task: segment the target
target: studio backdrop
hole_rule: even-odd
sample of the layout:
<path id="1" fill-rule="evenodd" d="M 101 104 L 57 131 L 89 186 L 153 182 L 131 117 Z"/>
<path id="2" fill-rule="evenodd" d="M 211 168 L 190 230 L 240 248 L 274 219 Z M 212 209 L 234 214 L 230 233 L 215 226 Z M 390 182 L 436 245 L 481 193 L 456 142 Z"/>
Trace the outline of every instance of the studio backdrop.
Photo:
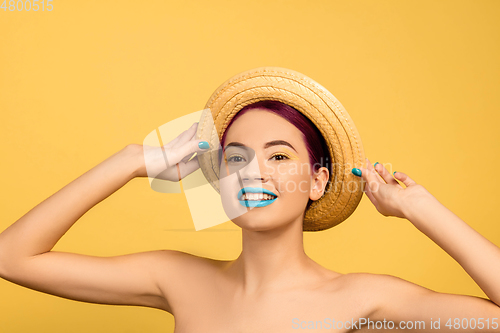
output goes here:
<path id="1" fill-rule="evenodd" d="M 500 245 L 500 225 L 498 221 L 498 186 L 495 180 L 499 163 L 500 51 L 500 1 L 411 0 L 307 1 L 75 1 L 47 0 L 43 1 L 3 1 L 0 11 L 0 100 L 1 190 L 0 232 L 52 194 L 130 143 L 142 144 L 150 133 L 158 133 L 161 126 L 195 113 L 200 115 L 209 97 L 221 83 L 239 72 L 262 66 L 279 66 L 301 72 L 324 86 L 341 102 L 357 126 L 368 159 L 384 164 L 390 172 L 404 171 L 430 191 L 439 201 L 496 245 Z M 234 260 L 241 250 L 241 230 L 229 220 L 197 231 L 182 182 L 177 191 L 154 191 L 148 178 L 134 179 L 81 217 L 52 250 L 99 256 L 111 256 L 161 249 L 172 249 L 217 259 Z M 380 215 L 365 195 L 354 213 L 346 221 L 328 230 L 304 234 L 306 253 L 323 266 L 342 273 L 364 272 L 394 275 L 439 292 L 486 296 L 464 270 L 447 254 L 406 220 Z M 40 293 L 0 279 L 0 332 L 74 333 L 145 332 L 173 332 L 173 315 L 150 308 L 89 304 Z M 165 135 L 175 137 L 187 128 L 171 127 Z"/>

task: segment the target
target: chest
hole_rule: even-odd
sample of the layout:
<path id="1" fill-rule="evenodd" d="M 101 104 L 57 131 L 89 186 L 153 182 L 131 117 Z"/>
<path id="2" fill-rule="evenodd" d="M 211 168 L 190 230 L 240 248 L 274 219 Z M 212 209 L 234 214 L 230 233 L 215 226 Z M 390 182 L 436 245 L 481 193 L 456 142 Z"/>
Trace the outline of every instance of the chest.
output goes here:
<path id="1" fill-rule="evenodd" d="M 310 329 L 323 331 L 335 329 L 336 332 L 350 332 L 357 318 L 367 317 L 370 312 L 370 306 L 364 299 L 346 291 L 308 290 L 264 294 L 257 297 L 242 297 L 223 290 L 213 290 L 198 295 L 188 307 L 178 308 L 175 317 L 176 326 L 175 333 L 206 332 L 228 333 L 267 332 L 297 332 L 297 330 Z"/>

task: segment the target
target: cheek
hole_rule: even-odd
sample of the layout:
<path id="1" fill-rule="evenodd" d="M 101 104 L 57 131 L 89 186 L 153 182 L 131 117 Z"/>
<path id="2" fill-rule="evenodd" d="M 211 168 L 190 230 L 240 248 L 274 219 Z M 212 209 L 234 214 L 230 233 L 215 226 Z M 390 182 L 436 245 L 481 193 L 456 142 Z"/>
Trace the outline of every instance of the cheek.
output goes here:
<path id="1" fill-rule="evenodd" d="M 237 195 L 240 189 L 238 178 L 236 174 L 232 174 L 226 177 L 222 177 L 219 179 L 220 197 L 222 207 L 227 217 L 232 220 L 246 213 L 248 210 L 245 206 L 241 205 L 238 200 Z M 206 211 L 210 211 L 209 209 Z"/>
<path id="2" fill-rule="evenodd" d="M 291 177 L 287 179 L 281 179 L 279 186 L 279 191 L 283 194 L 289 196 L 299 197 L 308 196 L 310 191 L 310 182 L 307 178 L 301 177 Z"/>
<path id="3" fill-rule="evenodd" d="M 309 194 L 311 180 L 305 166 L 302 172 L 297 165 L 289 165 L 281 164 L 276 167 L 273 176 L 277 184 L 278 191 L 282 194 L 292 195 L 296 197 L 308 196 Z"/>

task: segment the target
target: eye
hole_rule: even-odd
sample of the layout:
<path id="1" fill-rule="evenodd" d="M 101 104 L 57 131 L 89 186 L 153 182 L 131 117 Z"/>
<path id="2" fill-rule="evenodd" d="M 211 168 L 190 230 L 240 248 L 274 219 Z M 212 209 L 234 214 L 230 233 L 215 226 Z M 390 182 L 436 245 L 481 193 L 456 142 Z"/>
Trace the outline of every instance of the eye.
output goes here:
<path id="1" fill-rule="evenodd" d="M 243 156 L 239 155 L 234 154 L 236 155 L 231 155 L 227 160 L 227 162 L 243 162 L 244 160 Z"/>
<path id="2" fill-rule="evenodd" d="M 272 159 L 277 157 L 281 157 L 277 159 L 275 159 L 279 161 L 289 159 L 289 158 L 286 154 L 278 153 L 276 154 L 275 154 L 270 158 Z"/>

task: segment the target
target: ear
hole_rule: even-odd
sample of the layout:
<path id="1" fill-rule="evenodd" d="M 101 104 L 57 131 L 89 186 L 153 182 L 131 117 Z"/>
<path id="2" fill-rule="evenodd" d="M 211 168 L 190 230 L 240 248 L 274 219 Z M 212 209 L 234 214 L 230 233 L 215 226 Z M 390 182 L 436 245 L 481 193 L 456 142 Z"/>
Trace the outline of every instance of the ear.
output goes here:
<path id="1" fill-rule="evenodd" d="M 314 201 L 319 199 L 323 196 L 329 177 L 329 172 L 327 168 L 326 167 L 322 167 L 312 175 L 312 178 L 310 194 L 309 198 Z"/>

